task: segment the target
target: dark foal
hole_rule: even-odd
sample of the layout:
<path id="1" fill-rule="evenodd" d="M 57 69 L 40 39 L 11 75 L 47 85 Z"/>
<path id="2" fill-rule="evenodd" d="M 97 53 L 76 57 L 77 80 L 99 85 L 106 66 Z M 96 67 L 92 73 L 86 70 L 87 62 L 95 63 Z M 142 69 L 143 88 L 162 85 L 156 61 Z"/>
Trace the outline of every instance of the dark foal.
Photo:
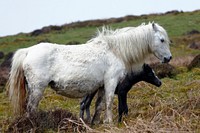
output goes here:
<path id="1" fill-rule="evenodd" d="M 162 82 L 160 80 L 155 74 L 151 67 L 147 64 L 144 64 L 141 72 L 134 72 L 128 73 L 123 81 L 117 85 L 117 87 L 115 91 L 115 94 L 118 94 L 118 111 L 119 115 L 118 122 L 121 122 L 122 116 L 123 113 L 127 115 L 128 113 L 127 98 L 127 94 L 132 87 L 132 86 L 138 82 L 143 81 L 150 83 L 158 87 L 161 86 Z M 93 98 L 97 92 L 98 90 L 93 93 L 84 97 L 81 102 L 80 105 L 80 118 L 84 119 L 83 118 L 84 114 L 84 110 L 86 110 L 86 114 L 87 116 L 86 120 L 89 121 L 90 121 L 90 105 Z M 102 100 L 102 97 L 98 97 L 96 103 L 95 108 L 95 114 L 93 118 L 92 123 L 93 124 L 95 117 L 99 117 L 98 115 L 100 114 L 98 110 L 98 107 Z M 101 87 L 100 89 L 102 89 Z"/>

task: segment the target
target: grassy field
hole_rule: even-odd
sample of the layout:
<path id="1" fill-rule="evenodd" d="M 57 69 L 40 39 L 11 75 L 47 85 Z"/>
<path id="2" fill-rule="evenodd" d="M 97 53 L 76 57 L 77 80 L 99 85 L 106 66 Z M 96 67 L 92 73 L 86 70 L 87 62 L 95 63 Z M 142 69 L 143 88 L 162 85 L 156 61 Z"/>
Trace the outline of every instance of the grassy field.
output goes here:
<path id="1" fill-rule="evenodd" d="M 114 117 L 114 125 L 108 125 L 102 124 L 95 126 L 92 130 L 88 130 L 88 132 L 144 132 L 192 132 L 200 132 L 200 68 L 194 68 L 188 71 L 187 66 L 191 61 L 195 55 L 200 54 L 200 50 L 189 49 L 187 45 L 195 41 L 200 41 L 200 35 L 187 35 L 188 31 L 196 30 L 200 31 L 200 11 L 193 11 L 195 12 L 177 13 L 143 16 L 126 21 L 123 21 L 119 23 L 112 23 L 107 24 L 114 29 L 129 26 L 137 26 L 144 22 L 155 21 L 164 27 L 167 31 L 171 40 L 172 40 L 171 49 L 173 59 L 170 64 L 177 68 L 178 74 L 172 78 L 166 77 L 162 79 L 163 85 L 158 88 L 144 82 L 141 82 L 135 85 L 128 95 L 129 115 L 123 118 L 123 122 L 121 124 L 117 124 L 117 100 L 116 96 L 113 107 Z M 21 33 L 17 35 L 4 37 L 0 37 L 0 51 L 2 51 L 6 54 L 15 51 L 16 49 L 30 46 L 42 41 L 46 41 L 56 43 L 67 44 L 71 42 L 77 42 L 84 43 L 95 35 L 96 30 L 104 24 L 99 24 L 95 26 L 71 27 L 63 26 L 61 30 L 56 30 L 36 36 L 33 36 L 29 33 Z M 54 94 L 56 93 L 50 89 L 46 89 L 45 94 L 39 106 L 40 110 L 54 110 L 58 108 L 67 109 L 78 117 L 79 111 L 79 99 L 71 99 Z M 8 129 L 8 125 L 13 121 L 12 111 L 10 107 L 6 91 L 0 93 L 0 132 L 4 132 Z M 44 132 L 58 132 L 50 129 Z M 93 113 L 94 103 L 92 103 L 92 111 Z M 102 121 L 104 115 L 102 113 Z"/>

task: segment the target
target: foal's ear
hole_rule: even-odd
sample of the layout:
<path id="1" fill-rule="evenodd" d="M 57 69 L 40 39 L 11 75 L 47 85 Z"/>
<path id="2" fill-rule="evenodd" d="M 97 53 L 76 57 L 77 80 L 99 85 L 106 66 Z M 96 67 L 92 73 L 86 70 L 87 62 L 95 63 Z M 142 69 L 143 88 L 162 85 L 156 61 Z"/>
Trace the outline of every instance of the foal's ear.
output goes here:
<path id="1" fill-rule="evenodd" d="M 143 67 L 144 69 L 147 65 L 145 62 L 143 65 Z"/>
<path id="2" fill-rule="evenodd" d="M 151 68 L 148 64 L 144 63 L 143 68 L 145 71 L 150 71 L 151 69 Z"/>
<path id="3" fill-rule="evenodd" d="M 144 63 L 143 65 L 143 69 L 146 70 L 148 68 L 148 64 Z"/>

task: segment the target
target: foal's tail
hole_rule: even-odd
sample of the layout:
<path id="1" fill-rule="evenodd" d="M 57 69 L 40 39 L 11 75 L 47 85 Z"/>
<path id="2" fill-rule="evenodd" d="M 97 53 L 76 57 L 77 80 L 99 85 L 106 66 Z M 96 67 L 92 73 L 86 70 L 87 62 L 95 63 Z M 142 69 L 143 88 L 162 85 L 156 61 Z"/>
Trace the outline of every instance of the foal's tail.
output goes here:
<path id="1" fill-rule="evenodd" d="M 7 84 L 7 89 L 9 93 L 9 99 L 11 100 L 11 104 L 13 108 L 13 111 L 15 115 L 21 115 L 25 112 L 26 98 L 26 89 L 25 78 L 23 69 L 23 65 L 22 65 L 24 60 L 26 56 L 28 51 L 25 49 L 21 49 L 17 51 L 16 52 L 13 57 L 12 62 L 12 64 L 9 78 Z"/>

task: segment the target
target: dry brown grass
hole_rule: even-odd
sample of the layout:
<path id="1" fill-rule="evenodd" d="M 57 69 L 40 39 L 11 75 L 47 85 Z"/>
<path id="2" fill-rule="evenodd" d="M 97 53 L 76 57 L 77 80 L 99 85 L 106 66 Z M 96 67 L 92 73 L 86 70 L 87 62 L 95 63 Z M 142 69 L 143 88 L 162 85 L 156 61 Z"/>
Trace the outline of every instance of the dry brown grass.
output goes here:
<path id="1" fill-rule="evenodd" d="M 161 97 L 165 95 L 160 94 L 154 90 L 152 90 L 156 92 L 150 98 L 149 96 L 147 104 L 142 98 L 139 99 L 136 95 L 132 99 L 130 104 L 129 102 L 129 106 L 130 110 L 128 117 L 124 118 L 123 124 L 117 126 L 113 126 L 103 125 L 102 129 L 104 129 L 104 132 L 121 133 L 177 133 L 192 133 L 200 131 L 200 90 L 197 90 L 200 83 L 197 79 L 196 81 L 186 84 L 189 87 L 194 85 L 193 89 L 190 89 L 184 93 L 185 96 L 179 95 L 180 99 L 172 94 L 166 98 Z M 144 86 L 144 83 L 143 83 L 136 86 L 140 87 Z M 149 92 L 149 93 L 142 97 L 145 97 L 153 92 Z M 131 98 L 129 95 L 129 99 Z"/>
<path id="2" fill-rule="evenodd" d="M 195 55 L 186 55 L 184 56 L 174 57 L 170 62 L 170 64 L 176 67 L 181 67 L 179 66 L 186 67 L 190 64 L 193 59 L 194 59 Z M 147 59 L 146 63 L 151 64 L 158 63 L 159 62 L 157 58 L 153 56 L 151 56 Z"/>
<path id="3" fill-rule="evenodd" d="M 191 126 L 194 121 L 198 124 L 199 116 L 194 113 L 195 112 L 191 113 L 191 110 L 187 109 L 188 110 L 181 110 L 182 107 L 177 108 L 173 107 L 169 107 L 171 106 L 167 104 L 162 102 L 163 101 L 158 101 L 161 103 L 155 108 L 159 108 L 158 110 L 154 110 L 150 111 L 145 116 L 140 116 L 135 119 L 136 120 L 131 120 L 128 122 L 126 123 L 130 123 L 125 127 L 132 131 L 133 132 L 193 132 L 195 128 L 195 127 Z"/>
<path id="4" fill-rule="evenodd" d="M 170 63 L 171 64 L 174 66 L 178 67 L 182 66 L 183 67 L 187 67 L 191 62 L 194 58 L 196 56 L 192 55 L 186 55 L 188 56 L 177 57 L 171 60 Z"/>

